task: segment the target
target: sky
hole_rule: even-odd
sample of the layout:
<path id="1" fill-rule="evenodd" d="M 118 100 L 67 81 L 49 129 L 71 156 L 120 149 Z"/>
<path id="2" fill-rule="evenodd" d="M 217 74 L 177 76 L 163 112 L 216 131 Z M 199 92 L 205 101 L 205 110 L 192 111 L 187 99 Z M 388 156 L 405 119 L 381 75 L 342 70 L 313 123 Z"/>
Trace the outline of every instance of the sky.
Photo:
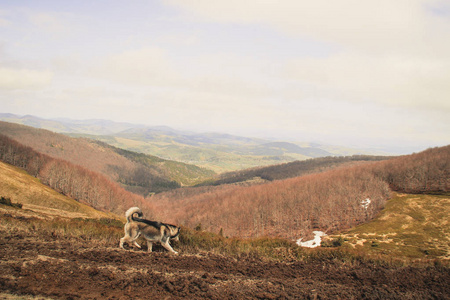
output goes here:
<path id="1" fill-rule="evenodd" d="M 48 1 L 0 0 L 0 112 L 36 116 L 44 118 L 103 119 L 202 132 L 217 132 L 290 141 L 309 142 L 408 152 L 450 144 L 450 0 L 310 0 L 150 0 Z"/>

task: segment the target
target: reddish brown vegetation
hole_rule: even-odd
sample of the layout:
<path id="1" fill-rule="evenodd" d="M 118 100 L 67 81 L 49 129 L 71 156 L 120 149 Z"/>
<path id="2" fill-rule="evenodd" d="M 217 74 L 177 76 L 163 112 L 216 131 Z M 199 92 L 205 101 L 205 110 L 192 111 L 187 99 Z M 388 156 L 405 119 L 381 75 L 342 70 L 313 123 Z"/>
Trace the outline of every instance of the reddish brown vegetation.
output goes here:
<path id="1" fill-rule="evenodd" d="M 57 190 L 100 209 L 113 211 L 122 214 L 130 206 L 138 205 L 146 211 L 146 216 L 184 225 L 193 228 L 199 225 L 204 229 L 215 232 L 221 232 L 225 235 L 246 237 L 275 236 L 290 238 L 303 237 L 315 229 L 330 231 L 341 230 L 369 220 L 381 209 L 392 191 L 412 193 L 444 193 L 449 191 L 450 181 L 450 146 L 430 149 L 421 153 L 395 158 L 389 160 L 336 169 L 330 171 L 302 176 L 251 186 L 223 185 L 216 187 L 185 188 L 159 194 L 146 199 L 126 191 L 117 184 L 95 171 L 69 162 L 40 153 L 4 136 L 0 136 L 0 159 L 6 162 L 23 168 Z M 362 201 L 368 198 L 371 202 L 367 209 L 362 206 Z M 134 179 L 137 181 L 143 176 L 139 176 Z M 138 168 L 136 172 L 144 172 Z"/>
<path id="2" fill-rule="evenodd" d="M 114 212 L 122 214 L 128 207 L 138 205 L 150 213 L 149 204 L 145 202 L 143 197 L 127 191 L 101 174 L 92 171 L 85 168 L 60 159 L 53 158 L 47 155 L 39 153 L 29 147 L 24 146 L 17 142 L 3 135 L 0 135 L 0 160 L 18 167 L 22 168 L 32 175 L 38 178 L 45 184 L 56 190 L 77 200 L 85 203 L 97 209 Z"/>
<path id="3" fill-rule="evenodd" d="M 61 159 L 82 167 L 105 176 L 111 180 L 120 184 L 127 189 L 142 195 L 147 195 L 152 192 L 159 192 L 175 188 L 180 187 L 180 184 L 172 180 L 167 168 L 160 166 L 167 162 L 152 156 L 145 156 L 148 162 L 144 159 L 131 155 L 126 155 L 127 151 L 121 150 L 93 140 L 82 138 L 73 138 L 46 130 L 15 124 L 4 122 L 0 122 L 0 132 L 4 135 L 16 141 L 25 146 L 30 147 L 36 151 L 54 158 Z M 194 172 L 200 172 L 200 169 L 193 166 Z"/>
<path id="4" fill-rule="evenodd" d="M 201 194 L 188 197 L 175 197 L 175 192 L 165 193 L 150 198 L 159 213 L 165 211 L 165 207 L 170 207 L 170 214 L 160 217 L 167 218 L 174 218 L 174 221 L 193 227 L 200 223 L 206 230 L 217 232 L 222 228 L 225 234 L 235 236 L 251 237 L 269 235 L 291 238 L 303 236 L 314 229 L 331 230 L 347 228 L 372 218 L 383 206 L 385 200 L 390 196 L 388 185 L 382 180 L 360 168 L 354 168 L 331 171 L 326 173 L 316 174 L 248 187 L 242 187 L 231 185 L 210 190 Z M 368 197 L 372 202 L 368 209 L 364 209 L 360 203 Z"/>
<path id="5" fill-rule="evenodd" d="M 323 157 L 310 159 L 302 161 L 297 161 L 275 165 L 248 169 L 225 173 L 218 176 L 218 178 L 210 182 L 206 182 L 201 185 L 213 185 L 230 184 L 249 181 L 256 177 L 269 181 L 286 179 L 316 173 L 328 171 L 339 167 L 350 166 L 370 162 L 390 159 L 391 157 L 384 156 L 354 155 L 353 156 L 335 157 Z"/>
<path id="6" fill-rule="evenodd" d="M 450 145 L 444 147 L 434 148 L 415 154 L 400 157 L 390 160 L 378 163 L 373 166 L 373 172 L 387 182 L 393 190 L 408 193 L 445 193 L 450 191 Z"/>
<path id="7" fill-rule="evenodd" d="M 382 162 L 377 162 L 284 180 L 248 187 L 229 185 L 220 186 L 216 188 L 208 187 L 170 192 L 157 195 L 150 199 L 157 209 L 156 213 L 162 218 L 194 227 L 200 224 L 202 228 L 215 232 L 223 231 L 227 235 L 248 237 L 253 236 L 274 235 L 289 238 L 297 238 L 305 235 L 316 229 L 332 231 L 345 229 L 373 218 L 389 197 L 391 190 L 403 192 L 448 192 L 450 187 L 449 176 L 450 146 L 428 150 L 421 153 L 397 158 Z M 372 201 L 366 210 L 361 202 L 368 198 Z"/>

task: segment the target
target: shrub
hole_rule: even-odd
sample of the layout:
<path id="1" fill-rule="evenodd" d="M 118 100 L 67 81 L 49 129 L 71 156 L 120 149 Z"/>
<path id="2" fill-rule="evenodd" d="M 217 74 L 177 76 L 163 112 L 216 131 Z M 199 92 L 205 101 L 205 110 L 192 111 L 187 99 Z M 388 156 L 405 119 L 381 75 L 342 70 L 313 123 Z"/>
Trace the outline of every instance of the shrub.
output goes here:
<path id="1" fill-rule="evenodd" d="M 344 242 L 344 238 L 342 238 L 342 236 L 337 237 L 339 238 L 334 239 L 332 243 L 334 247 L 338 247 L 342 246 Z"/>
<path id="2" fill-rule="evenodd" d="M 332 239 L 333 240 L 328 239 L 321 242 L 321 247 L 338 247 L 342 246 L 345 240 L 342 236 L 339 236 L 339 237 Z"/>
<path id="3" fill-rule="evenodd" d="M 10 198 L 7 198 L 2 196 L 0 199 L 0 204 L 1 204 L 17 208 L 21 209 L 23 205 L 20 203 L 12 203 Z"/>

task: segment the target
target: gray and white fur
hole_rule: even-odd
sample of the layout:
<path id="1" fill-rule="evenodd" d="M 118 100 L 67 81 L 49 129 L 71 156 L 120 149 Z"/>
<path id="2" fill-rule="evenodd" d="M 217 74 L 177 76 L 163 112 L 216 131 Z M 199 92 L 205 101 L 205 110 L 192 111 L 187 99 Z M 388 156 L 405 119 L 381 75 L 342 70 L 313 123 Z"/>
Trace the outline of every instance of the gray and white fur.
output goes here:
<path id="1" fill-rule="evenodd" d="M 140 208 L 136 207 L 131 207 L 125 214 L 127 221 L 124 227 L 125 235 L 124 237 L 120 239 L 120 247 L 124 250 L 123 243 L 134 243 L 138 248 L 142 247 L 135 241 L 141 234 L 146 239 L 148 247 L 148 252 L 152 252 L 152 247 L 154 242 L 160 242 L 163 247 L 174 254 L 178 254 L 178 252 L 174 251 L 169 243 L 170 239 L 178 241 L 180 232 L 180 227 L 174 225 L 143 219 L 143 214 Z"/>

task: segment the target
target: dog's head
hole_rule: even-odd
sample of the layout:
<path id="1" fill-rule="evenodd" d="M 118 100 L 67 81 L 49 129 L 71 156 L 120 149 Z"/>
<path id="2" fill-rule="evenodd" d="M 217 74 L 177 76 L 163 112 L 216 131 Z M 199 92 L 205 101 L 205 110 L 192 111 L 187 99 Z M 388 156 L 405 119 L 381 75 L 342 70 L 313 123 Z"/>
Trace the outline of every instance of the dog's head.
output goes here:
<path id="1" fill-rule="evenodd" d="M 172 228 L 172 225 L 170 229 L 171 233 L 171 240 L 178 241 L 179 241 L 180 227 L 173 226 Z"/>

